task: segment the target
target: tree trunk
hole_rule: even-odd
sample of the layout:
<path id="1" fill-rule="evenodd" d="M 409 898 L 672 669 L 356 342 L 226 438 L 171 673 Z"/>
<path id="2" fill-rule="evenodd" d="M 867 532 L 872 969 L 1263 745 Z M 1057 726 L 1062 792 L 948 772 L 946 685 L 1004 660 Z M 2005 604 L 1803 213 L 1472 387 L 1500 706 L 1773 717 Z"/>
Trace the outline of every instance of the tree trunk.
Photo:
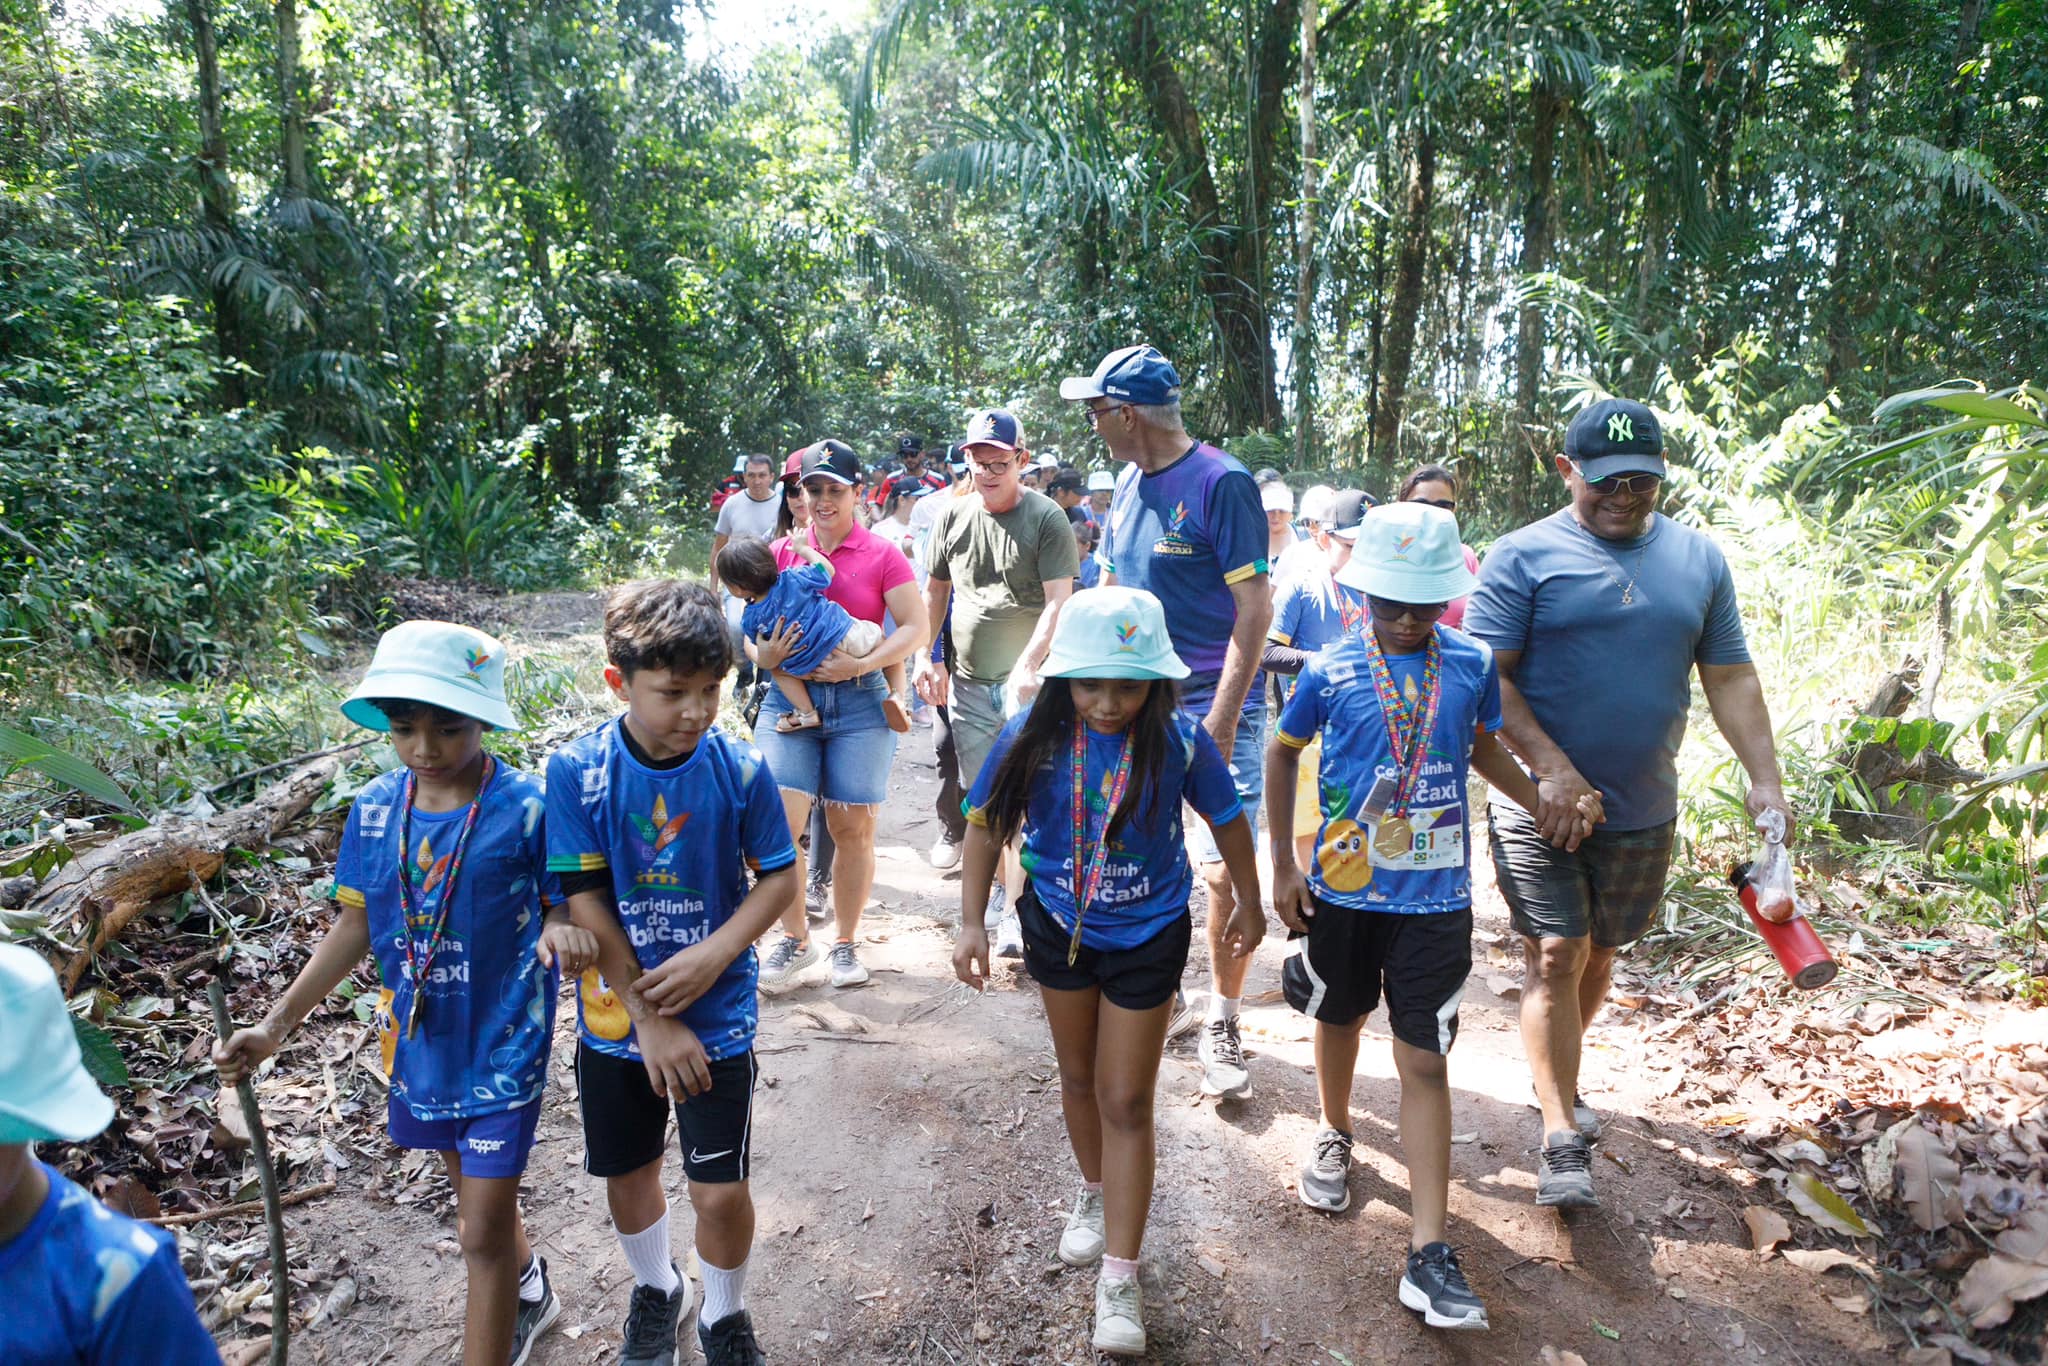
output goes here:
<path id="1" fill-rule="evenodd" d="M 1953 151 L 1961 148 L 1975 102 L 1968 94 L 1965 80 L 1960 71 L 1961 66 L 1975 54 L 1979 46 L 1983 0 L 1963 0 L 1960 13 L 1954 57 L 1951 67 L 1951 103 L 1948 133 L 1949 146 Z"/>
<path id="2" fill-rule="evenodd" d="M 278 85 L 282 170 L 287 190 L 293 197 L 302 198 L 308 193 L 307 148 L 304 93 L 300 73 L 300 30 L 295 0 L 276 0 L 273 11 L 276 46 L 276 76 Z"/>
<path id="3" fill-rule="evenodd" d="M 1296 410 L 1296 468 L 1309 469 L 1314 464 L 1314 366 L 1312 322 L 1315 285 L 1314 254 L 1318 186 L 1317 139 L 1315 104 L 1316 72 L 1316 40 L 1318 0 L 1301 0 L 1299 116 L 1301 159 L 1300 206 L 1297 227 L 1297 271 L 1294 327 L 1291 340 L 1295 372 Z"/>
<path id="4" fill-rule="evenodd" d="M 1275 425 L 1279 412 L 1262 259 L 1261 224 L 1229 225 L 1211 169 L 1201 117 L 1175 68 L 1151 4 L 1134 6 L 1124 55 L 1157 129 L 1174 153 L 1170 176 L 1184 187 L 1187 221 L 1200 250 L 1199 286 L 1216 320 L 1223 366 L 1219 388 L 1220 418 L 1226 429 L 1242 430 Z M 1260 84 L 1254 106 L 1266 115 L 1254 118 L 1250 146 L 1251 200 L 1263 205 L 1271 173 L 1273 129 L 1266 76 L 1276 65 L 1268 48 L 1265 60 L 1256 63 Z M 1281 0 L 1267 12 L 1266 31 L 1290 31 L 1297 0 Z M 1276 64 L 1284 81 L 1284 53 Z"/>
<path id="5" fill-rule="evenodd" d="M 1824 371 L 1824 386 L 1832 390 L 1861 368 L 1853 322 L 1857 282 L 1861 275 L 1856 259 L 1859 203 L 1866 178 L 1859 170 L 1851 173 L 1841 195 L 1842 208 L 1829 279 L 1826 330 L 1828 358 Z M 1866 36 L 1851 40 L 1847 57 L 1857 65 L 1851 85 L 1851 158 L 1860 163 L 1867 149 L 1876 45 Z"/>
<path id="6" fill-rule="evenodd" d="M 228 152 L 224 126 L 217 40 L 209 0 L 186 0 L 186 13 L 194 39 L 201 146 L 196 160 L 202 223 L 215 240 L 214 251 L 225 249 L 234 234 L 235 216 L 232 185 L 228 173 Z M 236 305 L 230 288 L 217 282 L 211 289 L 217 350 L 223 362 L 229 363 L 220 376 L 220 394 L 225 407 L 239 408 L 245 401 L 242 379 L 235 366 L 242 354 Z"/>
<path id="7" fill-rule="evenodd" d="M 1423 278 L 1428 252 L 1436 157 L 1433 131 L 1425 127 L 1418 134 L 1409 175 L 1401 244 L 1389 317 L 1381 388 L 1374 412 L 1373 445 L 1378 459 L 1390 466 L 1398 463 L 1397 441 L 1422 301 Z"/>
<path id="8" fill-rule="evenodd" d="M 1519 309 L 1516 351 L 1515 439 L 1510 448 L 1512 464 L 1510 484 L 1512 524 L 1520 525 L 1533 515 L 1534 472 L 1549 444 L 1539 437 L 1537 410 L 1545 356 L 1545 332 L 1542 306 L 1533 298 L 1525 297 Z M 1564 112 L 1564 100 L 1547 80 L 1538 78 L 1532 90 L 1528 193 L 1524 211 L 1520 271 L 1526 292 L 1531 278 L 1549 268 L 1552 237 L 1556 134 Z"/>

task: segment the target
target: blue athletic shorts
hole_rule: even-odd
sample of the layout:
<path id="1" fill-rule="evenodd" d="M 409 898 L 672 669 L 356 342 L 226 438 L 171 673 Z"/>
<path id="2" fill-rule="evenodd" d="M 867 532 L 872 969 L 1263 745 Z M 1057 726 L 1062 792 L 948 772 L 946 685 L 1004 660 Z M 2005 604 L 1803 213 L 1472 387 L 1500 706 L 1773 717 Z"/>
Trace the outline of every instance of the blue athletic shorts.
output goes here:
<path id="1" fill-rule="evenodd" d="M 394 1097 L 387 1104 L 387 1122 L 391 1140 L 399 1147 L 457 1153 L 462 1175 L 483 1178 L 517 1177 L 523 1174 L 534 1141 L 542 1106 L 538 1098 L 518 1108 L 479 1116 L 432 1120 L 418 1119 L 402 1101 Z"/>

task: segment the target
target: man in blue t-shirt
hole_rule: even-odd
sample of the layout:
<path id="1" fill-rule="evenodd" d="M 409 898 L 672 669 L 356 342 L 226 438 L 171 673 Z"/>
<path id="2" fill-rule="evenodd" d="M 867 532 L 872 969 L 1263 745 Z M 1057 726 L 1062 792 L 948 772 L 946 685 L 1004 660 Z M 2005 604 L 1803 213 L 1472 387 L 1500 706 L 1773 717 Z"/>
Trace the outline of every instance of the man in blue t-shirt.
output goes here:
<path id="1" fill-rule="evenodd" d="M 1582 1033 L 1605 998 L 1613 954 L 1645 933 L 1663 896 L 1677 809 L 1676 759 L 1691 703 L 1691 675 L 1696 669 L 1715 720 L 1750 778 L 1746 806 L 1752 819 L 1774 810 L 1792 825 L 1761 682 L 1748 654 L 1729 566 L 1709 538 L 1656 512 L 1666 470 L 1658 419 L 1639 402 L 1609 399 L 1590 405 L 1571 422 L 1556 467 L 1571 498 L 1567 507 L 1503 538 L 1488 553 L 1463 628 L 1493 647 L 1501 678 L 1505 741 L 1537 779 L 1539 802 L 1533 817 L 1497 803 L 1490 808 L 1490 840 L 1497 878 L 1525 947 L 1528 970 L 1521 1000 L 1521 1027 L 1543 1120 L 1538 1203 L 1572 1207 L 1596 1206 L 1586 1146 L 1598 1134 L 1598 1118 L 1577 1094 Z M 1604 819 L 1584 841 L 1573 830 L 1582 797 L 1604 809 Z"/>
<path id="2" fill-rule="evenodd" d="M 114 1212 L 34 1154 L 35 1143 L 83 1143 L 103 1131 L 115 1110 L 87 1073 L 61 990 L 50 966 L 27 946 L 0 943 L 0 1305 L 0 1361 L 12 1366 L 130 1366 L 219 1366 L 221 1356 L 199 1320 L 172 1235 Z"/>
<path id="3" fill-rule="evenodd" d="M 1119 475 L 1098 554 L 1104 565 L 1103 581 L 1148 590 L 1162 601 L 1175 651 L 1193 672 L 1182 686 L 1182 708 L 1199 717 L 1228 759 L 1241 803 L 1256 830 L 1263 789 L 1262 750 L 1267 710 L 1258 667 L 1273 608 L 1268 578 L 1268 526 L 1257 487 L 1245 467 L 1220 449 L 1192 439 L 1182 425 L 1180 376 L 1162 354 L 1146 344 L 1111 352 L 1089 376 L 1062 380 L 1061 397 L 1085 402 L 1089 420 L 1115 459 L 1130 466 Z M 1236 902 L 1227 870 L 1203 823 L 1189 826 L 1190 858 L 1200 867 L 1207 890 L 1212 994 L 1200 1045 L 1205 1093 L 1240 1100 L 1252 1089 L 1238 1031 L 1238 1004 L 1249 962 L 1224 952 L 1221 937 Z M 1194 1022 L 1187 1011 L 1177 1011 L 1169 1033 L 1178 1034 Z"/>

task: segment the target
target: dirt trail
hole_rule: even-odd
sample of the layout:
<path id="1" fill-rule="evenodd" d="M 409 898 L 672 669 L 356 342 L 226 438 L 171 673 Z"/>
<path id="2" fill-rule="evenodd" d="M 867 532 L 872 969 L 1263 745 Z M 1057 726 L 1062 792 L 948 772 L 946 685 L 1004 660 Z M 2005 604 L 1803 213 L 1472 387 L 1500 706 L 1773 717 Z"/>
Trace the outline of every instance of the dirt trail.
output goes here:
<path id="1" fill-rule="evenodd" d="M 1191 1041 L 1171 1048 L 1160 1078 L 1158 1183 L 1144 1269 L 1152 1360 L 1164 1363 L 1536 1362 L 1546 1345 L 1577 1352 L 1589 1363 L 1888 1360 L 1892 1355 L 1867 1315 L 1849 1315 L 1827 1298 L 1853 1288 L 1751 1253 L 1739 1210 L 1760 1200 L 1730 1179 L 1734 1158 L 1678 1112 L 1643 1025 L 1610 1011 L 1589 1039 L 1587 1091 L 1610 1118 L 1595 1167 L 1605 1208 L 1569 1222 L 1534 1205 L 1529 1148 L 1537 1127 L 1512 1012 L 1485 983 L 1503 974 L 1504 909 L 1489 885 L 1480 896 L 1481 956 L 1466 997 L 1451 1073 L 1455 1096 L 1451 1237 L 1493 1318 L 1490 1333 L 1454 1335 L 1426 1331 L 1393 1297 L 1406 1245 L 1405 1179 L 1393 1123 L 1399 1098 L 1382 1021 L 1370 1024 L 1354 1094 L 1361 1117 L 1353 1209 L 1333 1218 L 1302 1207 L 1292 1177 L 1317 1126 L 1307 1027 L 1278 997 L 1280 934 L 1261 948 L 1247 988 L 1246 1036 L 1257 1089 L 1246 1103 L 1203 1101 Z M 1050 1040 L 1028 984 L 1010 973 L 979 998 L 954 982 L 948 965 L 959 883 L 926 864 L 936 786 L 927 730 L 902 744 L 878 839 L 879 873 L 863 951 L 875 980 L 850 992 L 812 982 L 763 1001 L 754 1181 L 759 1220 L 748 1295 L 766 1349 L 776 1363 L 1087 1362 L 1093 1276 L 1063 1269 L 1052 1254 L 1075 1180 L 1063 1133 Z M 349 1260 L 361 1289 L 355 1309 L 304 1347 L 325 1362 L 446 1362 L 458 1354 L 463 1274 L 444 1197 L 401 1205 L 342 1174 L 342 1193 L 291 1214 L 295 1234 Z M 571 1067 L 573 1016 L 566 999 L 554 1081 L 528 1177 L 528 1220 L 566 1309 L 532 1360 L 553 1365 L 614 1360 L 631 1281 L 608 1228 L 600 1183 L 584 1176 Z M 689 1247 L 687 1198 L 670 1165 L 678 1253 Z M 357 1147 L 376 1165 L 401 1157 L 375 1138 Z M 1201 936 L 1188 981 L 1201 980 Z"/>

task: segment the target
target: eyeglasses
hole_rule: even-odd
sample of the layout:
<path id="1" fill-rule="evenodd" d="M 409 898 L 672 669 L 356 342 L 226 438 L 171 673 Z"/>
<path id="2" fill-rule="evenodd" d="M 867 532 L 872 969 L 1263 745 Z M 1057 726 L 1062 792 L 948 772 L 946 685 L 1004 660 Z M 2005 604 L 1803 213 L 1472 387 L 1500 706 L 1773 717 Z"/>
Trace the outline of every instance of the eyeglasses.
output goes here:
<path id="1" fill-rule="evenodd" d="M 1368 594 L 1367 604 L 1372 616 L 1382 621 L 1396 621 L 1405 616 L 1412 616 L 1418 623 L 1434 623 L 1448 610 L 1449 603 L 1422 605 L 1398 602 Z"/>
<path id="2" fill-rule="evenodd" d="M 1087 419 L 1091 425 L 1099 424 L 1100 420 L 1107 415 L 1132 406 L 1128 404 L 1114 404 L 1099 408 L 1086 408 Z"/>
<path id="3" fill-rule="evenodd" d="M 1016 464 L 1015 460 L 985 461 L 970 457 L 969 466 L 974 473 L 991 477 L 999 477 L 1008 473 Z"/>
<path id="4" fill-rule="evenodd" d="M 1438 508 L 1448 511 L 1455 512 L 1457 506 L 1455 500 L 1422 498 L 1412 498 L 1408 501 Z"/>
<path id="5" fill-rule="evenodd" d="M 1587 477 L 1583 467 L 1573 461 L 1573 467 L 1581 479 L 1594 494 L 1605 497 L 1618 493 L 1633 495 L 1638 493 L 1647 494 L 1655 493 L 1663 480 L 1661 475 L 1646 473 L 1627 476 L 1611 476 L 1597 480 Z"/>

